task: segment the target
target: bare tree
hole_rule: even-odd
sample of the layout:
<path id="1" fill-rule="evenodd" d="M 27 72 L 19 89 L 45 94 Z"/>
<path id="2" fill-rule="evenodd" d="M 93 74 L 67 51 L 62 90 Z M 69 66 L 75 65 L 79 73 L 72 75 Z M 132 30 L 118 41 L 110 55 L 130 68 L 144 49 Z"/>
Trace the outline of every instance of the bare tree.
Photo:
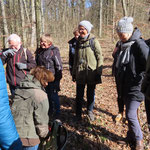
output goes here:
<path id="1" fill-rule="evenodd" d="M 103 4 L 103 0 L 99 0 L 99 37 L 103 36 L 102 35 L 102 12 Z"/>
<path id="2" fill-rule="evenodd" d="M 7 37 L 9 33 L 8 30 L 6 17 L 5 10 L 4 1 L 2 0 L 0 0 L 1 7 L 3 22 L 3 47 L 7 47 L 8 45 L 6 37 Z"/>
<path id="3" fill-rule="evenodd" d="M 128 15 L 126 4 L 126 0 L 122 0 L 123 15 L 125 16 L 129 16 Z"/>

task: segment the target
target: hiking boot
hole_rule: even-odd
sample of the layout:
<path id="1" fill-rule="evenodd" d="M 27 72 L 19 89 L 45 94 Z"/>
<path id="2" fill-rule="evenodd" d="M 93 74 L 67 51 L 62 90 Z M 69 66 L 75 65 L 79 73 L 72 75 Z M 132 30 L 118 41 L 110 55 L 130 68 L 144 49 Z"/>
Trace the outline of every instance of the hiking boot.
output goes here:
<path id="1" fill-rule="evenodd" d="M 123 118 L 123 117 L 122 113 L 120 113 L 116 116 L 115 120 L 116 122 L 120 122 Z"/>
<path id="2" fill-rule="evenodd" d="M 143 141 L 144 140 L 139 140 L 141 141 L 136 141 L 136 146 L 135 150 L 144 150 Z"/>
<path id="3" fill-rule="evenodd" d="M 95 119 L 94 115 L 92 111 L 88 111 L 88 115 L 91 121 L 94 121 Z"/>
<path id="4" fill-rule="evenodd" d="M 80 122 L 82 119 L 82 117 L 80 116 L 75 116 L 73 120 L 76 122 Z"/>
<path id="5" fill-rule="evenodd" d="M 131 138 L 127 137 L 125 138 L 124 138 L 120 140 L 117 141 L 118 144 L 125 145 L 129 144 L 130 145 L 135 145 L 135 143 Z"/>

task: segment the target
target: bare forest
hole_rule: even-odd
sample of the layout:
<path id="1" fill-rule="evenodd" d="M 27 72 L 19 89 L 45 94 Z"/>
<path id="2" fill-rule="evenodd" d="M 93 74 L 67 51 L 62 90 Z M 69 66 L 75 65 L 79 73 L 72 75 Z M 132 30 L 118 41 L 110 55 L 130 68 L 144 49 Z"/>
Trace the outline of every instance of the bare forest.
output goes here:
<path id="1" fill-rule="evenodd" d="M 116 24 L 119 19 L 124 16 L 132 16 L 134 19 L 134 26 L 139 28 L 142 33 L 143 38 L 146 39 L 150 38 L 150 0 L 0 0 L 0 48 L 7 48 L 7 38 L 11 33 L 15 33 L 21 36 L 23 45 L 33 52 L 33 53 L 39 45 L 39 38 L 44 33 L 50 33 L 53 38 L 54 44 L 59 47 L 63 63 L 63 77 L 61 81 L 61 91 L 59 92 L 61 105 L 61 119 L 64 125 L 68 130 L 68 139 L 65 150 L 129 150 L 130 146 L 119 146 L 116 141 L 126 136 L 127 130 L 127 126 L 124 120 L 118 123 L 115 123 L 114 119 L 118 112 L 116 88 L 115 81 L 111 74 L 111 68 L 113 60 L 112 54 L 115 44 L 118 39 L 115 28 L 116 28 Z M 83 121 L 79 124 L 74 123 L 73 119 L 72 119 L 75 114 L 75 96 L 76 84 L 73 82 L 69 72 L 68 57 L 69 53 L 68 42 L 73 36 L 73 30 L 77 27 L 79 22 L 83 20 L 89 20 L 93 25 L 92 33 L 97 36 L 101 45 L 104 59 L 104 67 L 102 77 L 102 83 L 96 87 L 96 99 L 94 112 L 96 116 L 96 120 L 94 122 L 90 122 L 88 118 L 84 113 L 83 117 Z M 140 107 L 138 114 L 144 137 L 144 142 L 145 150 L 150 150 L 150 138 L 146 118 L 144 103 L 143 101 Z M 86 111 L 86 96 L 85 99 L 83 111 Z"/>

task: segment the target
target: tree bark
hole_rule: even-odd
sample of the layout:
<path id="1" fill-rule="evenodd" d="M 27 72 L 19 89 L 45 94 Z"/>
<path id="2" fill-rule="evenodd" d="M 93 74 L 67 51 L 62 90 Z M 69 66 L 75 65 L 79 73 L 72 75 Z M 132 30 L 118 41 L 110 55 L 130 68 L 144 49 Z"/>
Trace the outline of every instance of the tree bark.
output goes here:
<path id="1" fill-rule="evenodd" d="M 126 16 L 128 16 L 128 14 L 126 6 L 126 0 L 122 0 L 123 15 Z"/>
<path id="2" fill-rule="evenodd" d="M 6 38 L 8 35 L 9 34 L 8 29 L 6 17 L 5 10 L 4 1 L 2 0 L 0 0 L 1 7 L 3 22 L 3 47 L 5 47 L 3 48 L 8 47 L 7 38 Z"/>

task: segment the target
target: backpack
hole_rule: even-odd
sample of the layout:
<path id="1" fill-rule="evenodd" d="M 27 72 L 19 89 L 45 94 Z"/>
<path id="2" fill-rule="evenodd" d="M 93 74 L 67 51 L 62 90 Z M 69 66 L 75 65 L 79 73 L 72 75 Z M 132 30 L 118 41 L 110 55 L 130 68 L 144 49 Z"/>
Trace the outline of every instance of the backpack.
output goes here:
<path id="1" fill-rule="evenodd" d="M 52 123 L 51 129 L 50 127 L 48 138 L 49 136 L 50 138 L 50 140 L 46 142 L 46 141 L 43 140 L 40 144 L 40 150 L 64 150 L 65 145 L 66 146 L 68 135 L 67 129 L 63 126 L 61 121 L 57 119 Z"/>

